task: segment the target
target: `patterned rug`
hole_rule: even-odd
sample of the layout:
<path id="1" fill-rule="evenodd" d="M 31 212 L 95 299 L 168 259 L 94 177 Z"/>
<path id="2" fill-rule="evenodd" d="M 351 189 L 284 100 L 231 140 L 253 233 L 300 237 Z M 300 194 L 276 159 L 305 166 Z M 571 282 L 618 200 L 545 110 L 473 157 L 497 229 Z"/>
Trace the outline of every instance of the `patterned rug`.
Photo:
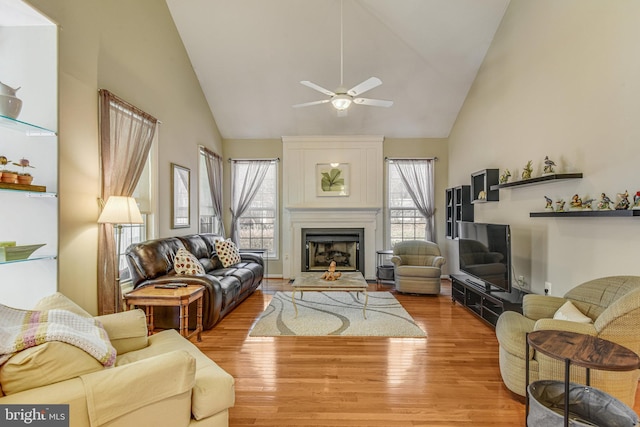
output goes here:
<path id="1" fill-rule="evenodd" d="M 300 292 L 296 292 L 296 305 L 299 311 L 296 318 L 290 292 L 277 292 L 268 306 L 255 323 L 250 332 L 251 337 L 277 336 L 326 336 L 330 335 L 347 336 L 421 337 L 426 337 L 426 333 L 418 326 L 394 296 L 388 292 L 369 292 L 365 319 L 363 315 L 364 295 L 356 292 L 312 292 L 306 291 L 301 299 Z"/>

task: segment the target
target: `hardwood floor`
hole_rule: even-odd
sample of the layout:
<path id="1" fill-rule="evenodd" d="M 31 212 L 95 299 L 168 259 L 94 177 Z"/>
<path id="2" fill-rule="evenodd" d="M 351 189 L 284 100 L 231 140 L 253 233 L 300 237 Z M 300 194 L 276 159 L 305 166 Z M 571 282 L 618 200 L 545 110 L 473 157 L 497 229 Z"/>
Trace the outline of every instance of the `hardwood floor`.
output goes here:
<path id="1" fill-rule="evenodd" d="M 414 339 L 367 337 L 293 337 L 253 338 L 248 336 L 251 326 L 267 305 L 276 291 L 291 289 L 286 281 L 271 279 L 215 327 L 204 333 L 198 347 L 236 379 L 236 405 L 230 411 L 230 426 L 461 426 L 505 426 L 524 425 L 525 402 L 507 390 L 501 381 L 498 363 L 498 346 L 494 330 L 458 304 L 451 304 L 450 283 L 444 280 L 440 296 L 417 296 L 394 294 L 427 334 L 427 338 Z M 370 284 L 369 291 L 391 291 L 392 287 Z M 633 409 L 640 411 L 640 392 Z"/>

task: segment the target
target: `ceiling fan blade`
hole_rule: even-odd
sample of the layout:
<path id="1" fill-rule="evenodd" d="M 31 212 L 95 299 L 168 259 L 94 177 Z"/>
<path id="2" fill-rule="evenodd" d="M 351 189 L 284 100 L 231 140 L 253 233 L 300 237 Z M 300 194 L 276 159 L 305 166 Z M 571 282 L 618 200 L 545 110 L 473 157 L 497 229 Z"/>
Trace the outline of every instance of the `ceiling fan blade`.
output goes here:
<path id="1" fill-rule="evenodd" d="M 382 84 L 382 81 L 376 77 L 372 77 L 368 79 L 348 90 L 347 94 L 351 96 L 357 96 Z"/>
<path id="2" fill-rule="evenodd" d="M 301 81 L 300 83 L 306 86 L 322 93 L 329 96 L 335 96 L 335 93 L 316 84 L 309 81 Z"/>
<path id="3" fill-rule="evenodd" d="M 362 98 L 354 98 L 353 102 L 360 105 L 374 106 L 383 107 L 390 107 L 393 105 L 393 101 L 385 100 L 374 99 Z"/>
<path id="4" fill-rule="evenodd" d="M 330 100 L 328 99 L 326 100 L 314 101 L 310 102 L 293 105 L 292 107 L 295 108 L 310 106 L 315 105 L 322 104 L 330 102 Z"/>

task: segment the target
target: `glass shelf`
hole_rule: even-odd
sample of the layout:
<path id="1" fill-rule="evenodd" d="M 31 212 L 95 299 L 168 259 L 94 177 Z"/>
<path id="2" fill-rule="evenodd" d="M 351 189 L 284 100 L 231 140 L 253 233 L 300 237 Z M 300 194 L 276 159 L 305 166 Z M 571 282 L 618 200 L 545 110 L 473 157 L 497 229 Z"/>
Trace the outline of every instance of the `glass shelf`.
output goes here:
<path id="1" fill-rule="evenodd" d="M 54 198 L 58 197 L 56 192 L 35 191 L 26 189 L 8 188 L 3 188 L 0 184 L 0 192 L 8 192 L 21 193 L 25 193 L 26 197 L 35 198 Z"/>
<path id="2" fill-rule="evenodd" d="M 29 136 L 55 136 L 56 132 L 52 130 L 48 129 L 32 124 L 8 117 L 6 116 L 0 115 L 0 126 L 20 132 L 22 132 Z"/>
<path id="3" fill-rule="evenodd" d="M 42 256 L 37 256 L 24 259 L 7 261 L 0 261 L 0 265 L 7 264 L 11 264 L 27 262 L 33 261 L 46 260 L 52 260 L 57 258 L 57 256 L 55 255 L 44 255 Z"/>

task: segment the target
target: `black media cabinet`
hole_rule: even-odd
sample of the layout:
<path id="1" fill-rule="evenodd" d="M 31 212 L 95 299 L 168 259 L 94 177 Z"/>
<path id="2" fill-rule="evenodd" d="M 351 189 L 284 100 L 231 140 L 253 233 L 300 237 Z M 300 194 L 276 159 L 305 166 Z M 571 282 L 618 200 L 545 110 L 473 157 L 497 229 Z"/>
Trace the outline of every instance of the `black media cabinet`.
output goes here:
<path id="1" fill-rule="evenodd" d="M 522 312 L 522 299 L 526 292 L 514 288 L 511 292 L 498 291 L 494 290 L 488 291 L 483 287 L 469 281 L 470 277 L 463 274 L 450 274 L 452 282 L 451 291 L 452 303 L 458 302 L 494 328 L 500 314 L 505 311 L 513 311 Z"/>

